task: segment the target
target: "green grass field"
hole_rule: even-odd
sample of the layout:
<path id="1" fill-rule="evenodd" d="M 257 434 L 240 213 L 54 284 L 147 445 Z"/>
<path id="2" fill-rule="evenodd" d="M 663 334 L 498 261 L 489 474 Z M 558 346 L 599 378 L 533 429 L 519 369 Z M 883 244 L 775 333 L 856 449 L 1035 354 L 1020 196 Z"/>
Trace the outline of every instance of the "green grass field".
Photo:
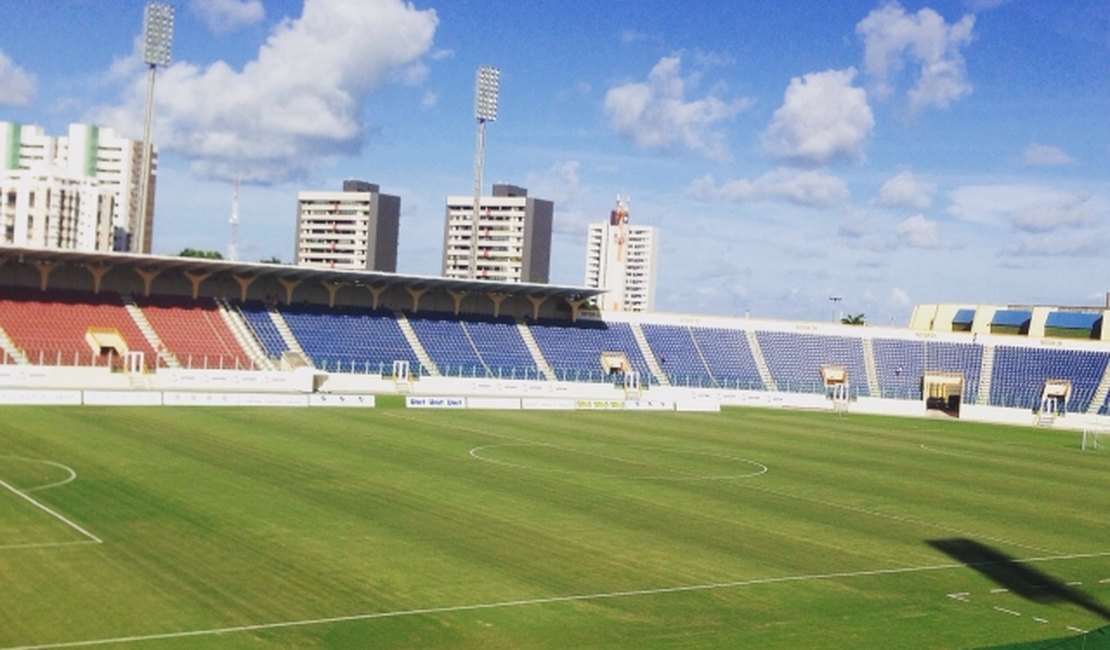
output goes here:
<path id="1" fill-rule="evenodd" d="M 727 410 L 721 414 L 280 409 L 4 408 L 0 417 L 0 647 L 254 648 L 566 648 L 570 647 L 923 648 L 980 647 L 1071 636 L 1110 624 L 1110 448 L 1081 452 L 1078 433 L 979 425 L 936 419 L 901 419 L 768 410 Z"/>

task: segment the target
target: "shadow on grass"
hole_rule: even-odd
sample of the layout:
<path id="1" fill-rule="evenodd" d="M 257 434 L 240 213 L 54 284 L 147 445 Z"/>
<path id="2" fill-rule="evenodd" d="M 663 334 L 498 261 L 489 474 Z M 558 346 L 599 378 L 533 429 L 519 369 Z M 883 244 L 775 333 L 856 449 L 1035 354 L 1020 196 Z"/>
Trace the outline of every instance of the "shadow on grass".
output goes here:
<path id="1" fill-rule="evenodd" d="M 986 577 L 1013 593 L 1033 602 L 1049 604 L 1066 602 L 1076 605 L 1110 622 L 1110 609 L 1088 594 L 996 549 L 971 539 L 959 538 L 925 541 L 929 545 Z"/>

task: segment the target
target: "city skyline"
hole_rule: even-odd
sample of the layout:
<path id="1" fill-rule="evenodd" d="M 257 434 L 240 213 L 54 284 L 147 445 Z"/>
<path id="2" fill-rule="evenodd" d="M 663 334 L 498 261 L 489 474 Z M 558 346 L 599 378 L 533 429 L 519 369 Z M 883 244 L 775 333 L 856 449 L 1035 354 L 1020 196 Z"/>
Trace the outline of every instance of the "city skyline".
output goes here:
<path id="1" fill-rule="evenodd" d="M 226 250 L 233 177 L 242 177 L 240 247 L 242 259 L 288 258 L 296 233 L 296 192 L 366 177 L 402 199 L 398 272 L 425 275 L 440 273 L 444 201 L 473 187 L 473 72 L 484 63 L 501 69 L 500 111 L 486 139 L 486 183 L 516 183 L 555 203 L 551 282 L 580 285 L 587 224 L 605 218 L 617 193 L 630 196 L 637 223 L 663 230 L 656 308 L 661 311 L 827 320 L 832 295 L 846 313 L 866 313 L 870 322 L 905 324 L 913 304 L 937 302 L 1103 304 L 1110 242 L 1110 157 L 1108 12 L 1101 3 L 1082 1 L 1059 7 L 1017 0 L 905 3 L 847 1 L 828 7 L 767 2 L 719 3 L 483 3 L 193 0 L 178 2 L 172 62 L 159 73 L 154 143 L 160 151 L 153 252 L 170 255 L 186 247 Z M 39 125 L 56 134 L 72 123 L 96 123 L 136 139 L 141 134 L 143 77 L 140 35 L 144 2 L 129 0 L 104 9 L 92 3 L 0 7 L 0 23 L 20 26 L 0 36 L 0 119 Z"/>

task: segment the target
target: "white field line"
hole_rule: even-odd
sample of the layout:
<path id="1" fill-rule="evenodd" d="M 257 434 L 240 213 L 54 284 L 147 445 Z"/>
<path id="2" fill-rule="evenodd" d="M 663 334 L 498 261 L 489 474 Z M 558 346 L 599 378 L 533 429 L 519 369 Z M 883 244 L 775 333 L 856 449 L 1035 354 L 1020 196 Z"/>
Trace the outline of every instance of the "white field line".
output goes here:
<path id="1" fill-rule="evenodd" d="M 1089 630 L 1086 630 L 1069 625 L 1065 627 L 1067 629 L 1074 632 L 1082 634 L 1087 634 Z"/>
<path id="2" fill-rule="evenodd" d="M 22 489 L 23 494 L 58 487 L 69 483 L 77 478 L 77 473 L 71 468 L 63 464 L 47 460 L 35 459 L 17 456 L 4 455 L 0 455 L 0 459 L 16 460 L 20 461 L 51 466 L 64 470 L 68 475 L 65 479 L 53 483 Z"/>
<path id="3" fill-rule="evenodd" d="M 775 577 L 702 584 L 526 599 L 357 614 L 224 627 L 108 638 L 71 641 L 4 647 L 0 650 L 42 650 L 143 642 L 326 625 L 340 623 L 532 606 L 728 589 L 764 585 L 907 574 L 969 568 L 977 566 L 999 564 L 1020 564 L 1110 557 L 1110 551 L 1094 553 L 1072 554 L 1016 559 L 1010 562 L 954 563 L 908 567 Z"/>
<path id="4" fill-rule="evenodd" d="M 993 609 L 1000 612 L 1019 617 L 1023 615 L 1019 612 L 1001 607 L 997 606 L 994 606 Z"/>
<path id="5" fill-rule="evenodd" d="M 6 482 L 0 479 L 0 485 L 38 508 L 64 523 L 71 528 L 75 530 L 95 543 L 102 543 L 102 540 L 85 529 L 78 524 L 69 519 Z"/>

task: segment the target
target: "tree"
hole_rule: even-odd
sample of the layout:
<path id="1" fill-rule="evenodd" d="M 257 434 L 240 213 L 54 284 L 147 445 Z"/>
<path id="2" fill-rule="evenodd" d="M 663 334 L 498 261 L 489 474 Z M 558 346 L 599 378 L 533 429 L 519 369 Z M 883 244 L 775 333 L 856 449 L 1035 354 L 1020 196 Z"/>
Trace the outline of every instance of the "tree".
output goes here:
<path id="1" fill-rule="evenodd" d="M 259 263 L 272 264 L 283 264 L 282 260 L 276 256 L 272 256 L 265 259 L 261 259 Z"/>
<path id="2" fill-rule="evenodd" d="M 840 319 L 841 324 L 850 325 L 865 325 L 866 321 L 865 314 L 862 313 L 858 314 L 848 314 Z"/>
<path id="3" fill-rule="evenodd" d="M 213 251 L 188 248 L 186 248 L 177 255 L 181 257 L 200 258 L 222 260 L 224 256 L 218 251 Z"/>

